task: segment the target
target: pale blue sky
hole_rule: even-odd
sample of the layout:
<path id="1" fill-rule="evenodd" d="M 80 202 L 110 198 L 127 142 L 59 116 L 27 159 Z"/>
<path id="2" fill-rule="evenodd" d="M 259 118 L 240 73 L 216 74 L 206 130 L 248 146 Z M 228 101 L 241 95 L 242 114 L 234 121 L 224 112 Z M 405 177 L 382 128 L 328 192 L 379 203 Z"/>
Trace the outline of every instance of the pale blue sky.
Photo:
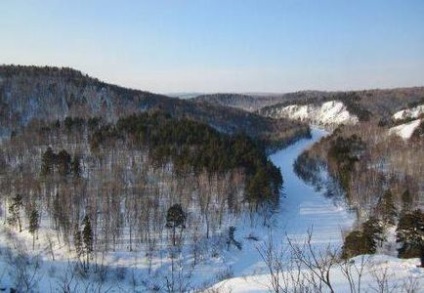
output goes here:
<path id="1" fill-rule="evenodd" d="M 107 82 L 160 93 L 179 92 L 284 92 L 308 89 L 329 90 L 340 90 L 395 87 L 424 85 L 424 0 L 186 0 L 119 1 L 97 0 L 0 0 L 0 64 L 44 65 L 65 66 L 75 68 Z"/>

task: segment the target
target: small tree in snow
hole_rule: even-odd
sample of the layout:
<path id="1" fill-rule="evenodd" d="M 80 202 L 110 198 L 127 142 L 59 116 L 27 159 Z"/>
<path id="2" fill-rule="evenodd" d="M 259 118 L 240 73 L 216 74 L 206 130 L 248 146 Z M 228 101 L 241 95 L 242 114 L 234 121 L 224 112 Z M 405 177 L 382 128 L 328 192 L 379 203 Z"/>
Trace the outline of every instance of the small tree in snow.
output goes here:
<path id="1" fill-rule="evenodd" d="M 83 229 L 81 232 L 77 224 L 75 227 L 74 236 L 74 243 L 76 254 L 78 258 L 81 262 L 84 272 L 87 272 L 89 269 L 90 259 L 92 255 L 93 251 L 93 234 L 89 217 L 86 215 L 83 220 Z"/>
<path id="2" fill-rule="evenodd" d="M 38 239 L 39 220 L 40 218 L 38 210 L 37 210 L 35 206 L 31 211 L 30 213 L 29 226 L 29 232 L 32 234 L 33 238 L 33 251 L 35 246 L 35 242 L 36 234 Z"/>
<path id="3" fill-rule="evenodd" d="M 176 228 L 180 226 L 181 230 L 185 228 L 185 225 L 186 215 L 182 208 L 180 204 L 175 204 L 169 208 L 167 212 L 166 221 L 166 227 L 168 228 L 172 228 L 172 234 L 173 246 L 177 245 L 176 244 Z"/>

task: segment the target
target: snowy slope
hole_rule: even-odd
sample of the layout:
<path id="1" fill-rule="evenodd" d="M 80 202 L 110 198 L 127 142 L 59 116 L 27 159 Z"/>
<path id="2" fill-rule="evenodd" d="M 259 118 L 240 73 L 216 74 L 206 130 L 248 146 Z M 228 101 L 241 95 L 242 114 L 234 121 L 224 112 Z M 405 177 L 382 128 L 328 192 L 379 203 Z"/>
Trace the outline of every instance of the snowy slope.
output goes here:
<path id="1" fill-rule="evenodd" d="M 422 115 L 424 114 L 424 105 L 420 105 L 410 109 L 405 109 L 397 112 L 392 116 L 394 120 L 398 120 L 412 118 L 417 118 Z"/>
<path id="2" fill-rule="evenodd" d="M 352 271 L 353 280 L 351 280 L 354 285 L 357 292 L 424 292 L 424 268 L 417 268 L 418 259 L 400 259 L 385 255 L 368 255 L 366 256 L 359 256 L 351 260 L 347 265 Z M 271 281 L 270 274 L 263 274 L 246 278 L 235 278 L 218 283 L 212 288 L 220 292 L 230 292 L 234 293 L 241 292 L 272 292 Z M 351 285 L 347 277 L 343 274 L 340 266 L 335 266 L 330 272 L 330 278 L 335 292 L 351 292 Z M 280 275 L 281 279 L 289 279 L 299 271 L 296 270 L 292 271 L 285 271 Z M 283 282 L 282 286 L 290 292 L 294 291 L 293 284 L 289 281 L 286 286 Z M 363 267 L 362 276 L 359 283 L 358 272 Z M 330 292 L 327 288 L 323 288 L 322 292 Z M 360 290 L 357 289 L 360 285 Z"/>
<path id="3" fill-rule="evenodd" d="M 415 130 L 420 124 L 421 123 L 421 119 L 417 119 L 410 122 L 403 124 L 390 128 L 389 133 L 390 134 L 395 134 L 399 136 L 405 140 L 408 140 L 411 136 Z"/>
<path id="4" fill-rule="evenodd" d="M 355 116 L 350 114 L 346 107 L 342 102 L 338 101 L 329 101 L 318 105 L 311 104 L 305 105 L 290 105 L 279 109 L 275 109 L 275 111 L 272 116 L 275 117 L 282 117 L 297 120 L 305 121 L 309 121 L 314 124 L 323 125 L 354 124 L 358 122 L 358 118 Z"/>

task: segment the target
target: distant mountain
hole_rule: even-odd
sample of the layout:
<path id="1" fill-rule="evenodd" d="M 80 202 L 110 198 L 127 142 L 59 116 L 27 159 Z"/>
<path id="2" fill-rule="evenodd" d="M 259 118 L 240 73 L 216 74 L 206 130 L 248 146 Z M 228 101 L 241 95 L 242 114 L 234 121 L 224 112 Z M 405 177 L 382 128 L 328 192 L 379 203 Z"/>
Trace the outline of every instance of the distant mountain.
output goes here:
<path id="1" fill-rule="evenodd" d="M 277 120 L 246 112 L 238 109 L 204 103 L 200 101 L 185 100 L 173 98 L 144 91 L 130 89 L 105 83 L 69 68 L 22 66 L 0 66 L 0 130 L 4 135 L 35 120 L 62 120 L 68 117 L 101 117 L 108 121 L 114 122 L 121 117 L 136 113 L 147 111 L 162 111 L 174 117 L 183 117 L 206 123 L 223 132 L 232 133 L 243 132 L 253 137 L 272 142 L 287 142 L 299 135 L 304 135 L 309 131 L 306 125 L 285 120 Z"/>
<path id="2" fill-rule="evenodd" d="M 242 109 L 246 111 L 252 112 L 256 111 L 261 108 L 266 106 L 275 104 L 281 101 L 281 96 L 260 96 L 256 95 L 238 94 L 224 93 L 222 94 L 207 94 L 198 96 L 193 99 L 194 101 L 230 107 Z"/>

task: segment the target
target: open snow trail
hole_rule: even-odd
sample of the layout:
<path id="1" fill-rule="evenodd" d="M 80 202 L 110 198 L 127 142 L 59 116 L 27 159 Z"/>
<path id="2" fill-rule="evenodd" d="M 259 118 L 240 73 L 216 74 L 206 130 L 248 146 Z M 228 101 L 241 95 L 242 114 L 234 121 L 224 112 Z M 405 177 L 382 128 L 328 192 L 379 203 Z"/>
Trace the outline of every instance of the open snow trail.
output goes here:
<path id="1" fill-rule="evenodd" d="M 296 159 L 302 152 L 327 134 L 325 131 L 318 129 L 312 129 L 312 139 L 308 140 L 302 140 L 288 148 L 274 154 L 271 158 L 275 165 L 279 166 L 282 171 L 284 179 L 284 196 L 281 202 L 281 210 L 278 216 L 278 221 L 282 226 L 286 227 L 285 232 L 288 236 L 305 237 L 308 229 L 313 229 L 313 241 L 331 243 L 341 243 L 341 230 L 350 227 L 354 220 L 354 216 L 350 213 L 342 206 L 336 206 L 332 200 L 324 196 L 325 190 L 320 191 L 316 191 L 314 187 L 307 184 L 296 175 L 293 169 L 293 164 Z"/>
<path id="2" fill-rule="evenodd" d="M 227 264 L 232 268 L 234 278 L 225 280 L 214 287 L 227 293 L 227 289 L 233 292 L 263 292 L 263 282 L 268 272 L 264 263 L 256 249 L 272 241 L 276 250 L 282 246 L 287 247 L 287 236 L 294 241 L 302 243 L 308 235 L 308 230 L 313 230 L 312 244 L 314 248 L 323 249 L 329 245 L 342 245 L 342 239 L 341 230 L 351 227 L 355 219 L 354 215 L 346 210 L 344 206 L 335 205 L 333 200 L 324 196 L 325 190 L 317 191 L 314 187 L 307 184 L 296 175 L 293 169 L 293 163 L 302 152 L 327 134 L 326 131 L 315 128 L 312 132 L 312 138 L 301 140 L 287 148 L 272 155 L 270 160 L 281 169 L 284 179 L 284 189 L 281 195 L 279 211 L 274 215 L 272 227 L 267 228 L 259 224 L 251 229 L 244 221 L 244 226 L 240 225 L 237 233 L 238 237 L 243 238 L 243 251 L 232 250 L 225 258 Z M 257 237 L 259 241 L 249 241 L 245 239 L 252 234 Z M 256 282 L 258 278 L 263 280 Z M 258 284 L 257 288 L 252 284 Z"/>

